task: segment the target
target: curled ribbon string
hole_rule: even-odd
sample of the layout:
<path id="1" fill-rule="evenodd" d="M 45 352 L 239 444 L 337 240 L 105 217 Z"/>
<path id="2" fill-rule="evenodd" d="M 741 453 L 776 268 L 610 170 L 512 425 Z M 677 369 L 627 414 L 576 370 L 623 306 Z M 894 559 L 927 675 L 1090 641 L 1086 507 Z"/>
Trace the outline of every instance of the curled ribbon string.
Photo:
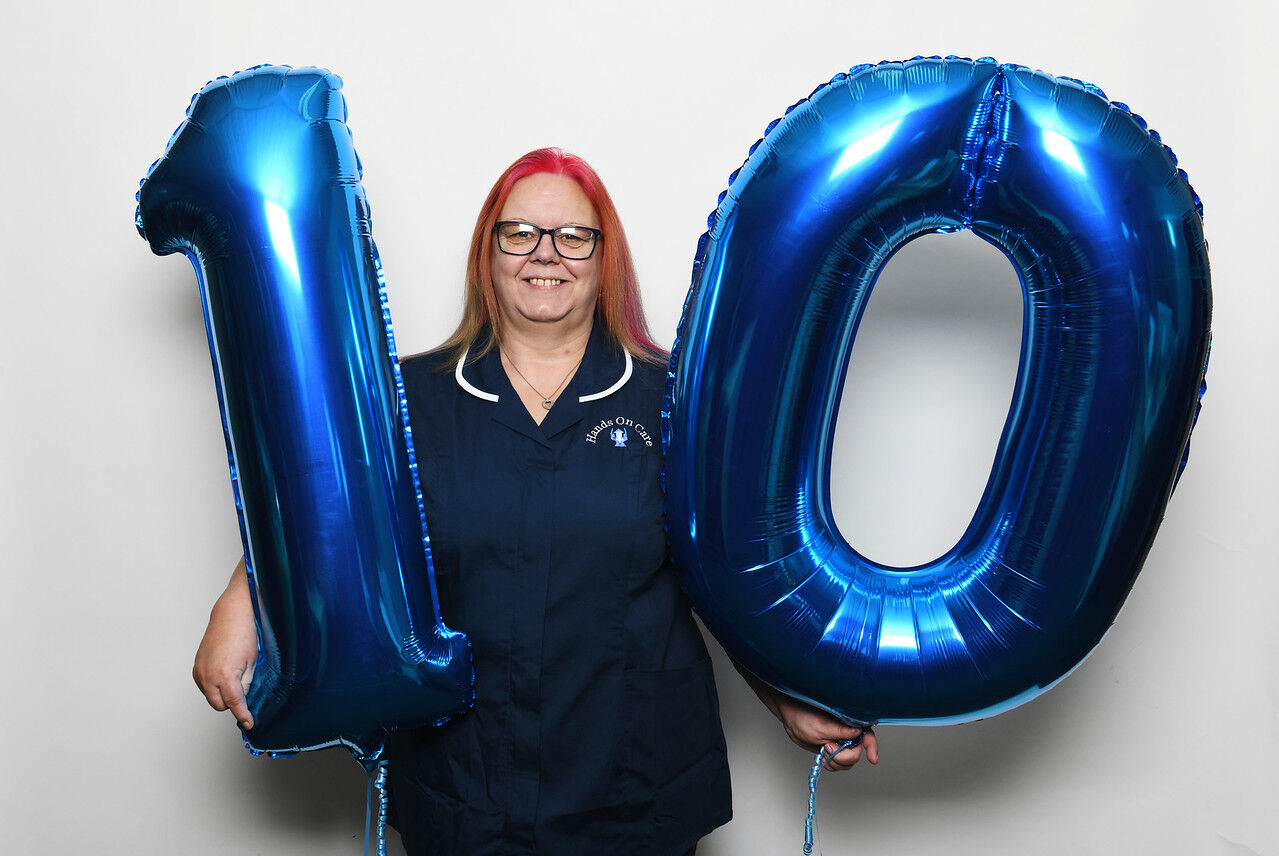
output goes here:
<path id="1" fill-rule="evenodd" d="M 818 777 L 823 766 L 827 760 L 848 748 L 862 744 L 863 733 L 839 745 L 833 752 L 826 753 L 825 746 L 815 754 L 814 763 L 809 774 L 809 790 L 808 811 L 805 826 L 805 841 L 803 847 L 803 856 L 811 856 L 814 844 L 814 829 L 816 818 L 816 802 Z"/>
<path id="2" fill-rule="evenodd" d="M 378 806 L 375 852 L 376 856 L 387 856 L 385 834 L 388 800 L 385 786 L 387 762 L 383 759 L 373 768 L 369 770 L 366 794 L 366 812 L 364 856 L 369 856 L 370 837 L 372 821 L 372 799 L 374 788 L 377 792 Z"/>

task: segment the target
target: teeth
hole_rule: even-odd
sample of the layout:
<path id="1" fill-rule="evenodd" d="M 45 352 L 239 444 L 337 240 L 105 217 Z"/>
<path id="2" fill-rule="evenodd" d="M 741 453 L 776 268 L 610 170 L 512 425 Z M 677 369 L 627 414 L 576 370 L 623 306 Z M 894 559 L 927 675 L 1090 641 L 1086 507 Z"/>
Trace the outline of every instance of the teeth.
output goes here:
<path id="1" fill-rule="evenodd" d="M 563 282 L 563 280 L 555 279 L 530 278 L 529 282 L 536 287 L 552 287 L 557 286 Z"/>

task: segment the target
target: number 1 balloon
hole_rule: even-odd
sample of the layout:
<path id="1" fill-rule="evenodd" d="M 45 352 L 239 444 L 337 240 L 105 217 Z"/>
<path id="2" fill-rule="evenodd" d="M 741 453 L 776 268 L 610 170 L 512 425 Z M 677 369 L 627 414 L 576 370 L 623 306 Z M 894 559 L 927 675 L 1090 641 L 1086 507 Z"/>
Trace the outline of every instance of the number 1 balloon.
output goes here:
<path id="1" fill-rule="evenodd" d="M 1169 151 L 1142 119 L 1087 84 L 1015 66 L 950 57 L 858 67 L 822 86 L 771 126 L 733 177 L 701 241 L 672 363 L 664 417 L 668 524 L 672 548 L 693 604 L 729 653 L 772 685 L 857 723 L 944 724 L 990 716 L 1034 697 L 1061 679 L 1098 644 L 1135 581 L 1180 470 L 1199 400 L 1209 340 L 1210 284 L 1199 202 Z M 1024 335 L 1014 397 L 983 497 L 960 542 L 933 562 L 908 569 L 865 560 L 841 535 L 831 514 L 829 472 L 835 415 L 857 327 L 877 276 L 893 253 L 920 234 L 970 229 L 1008 256 L 1024 285 Z"/>
<path id="2" fill-rule="evenodd" d="M 196 266 L 259 634 L 259 656 L 247 700 L 256 724 L 245 736 L 251 749 L 276 755 L 344 743 L 370 768 L 379 756 L 385 731 L 436 722 L 467 708 L 473 696 L 467 637 L 444 626 L 439 615 L 404 396 L 358 159 L 347 127 L 340 79 L 324 70 L 261 66 L 211 83 L 196 95 L 161 160 L 153 165 L 138 194 L 137 226 L 156 254 L 185 253 Z"/>

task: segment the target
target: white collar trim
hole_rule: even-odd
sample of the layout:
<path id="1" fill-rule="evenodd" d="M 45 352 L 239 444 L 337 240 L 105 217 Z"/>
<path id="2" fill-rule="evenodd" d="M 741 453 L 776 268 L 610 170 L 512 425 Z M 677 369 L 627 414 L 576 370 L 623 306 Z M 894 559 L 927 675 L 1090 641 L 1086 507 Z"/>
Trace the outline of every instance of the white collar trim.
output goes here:
<path id="1" fill-rule="evenodd" d="M 622 376 L 611 386 L 603 391 L 587 395 L 579 396 L 579 404 L 604 398 L 619 390 L 630 378 L 632 374 L 633 366 L 632 356 L 629 351 L 623 350 L 625 362 L 625 367 Z"/>
<path id="2" fill-rule="evenodd" d="M 625 364 L 623 374 L 614 384 L 602 391 L 591 394 L 579 396 L 578 401 L 582 403 L 602 399 L 614 393 L 627 383 L 633 374 L 633 359 L 629 351 L 623 350 Z M 469 354 L 469 349 L 460 357 L 454 372 L 457 383 L 466 392 L 484 401 L 499 402 L 499 395 L 480 390 L 465 379 L 463 369 Z"/>
<path id="3" fill-rule="evenodd" d="M 463 374 L 463 369 L 469 352 L 469 348 L 463 354 L 456 365 L 455 374 L 456 381 L 462 389 L 474 396 L 486 401 L 495 402 L 499 402 L 499 396 L 495 394 L 484 392 L 475 387 L 466 380 Z"/>

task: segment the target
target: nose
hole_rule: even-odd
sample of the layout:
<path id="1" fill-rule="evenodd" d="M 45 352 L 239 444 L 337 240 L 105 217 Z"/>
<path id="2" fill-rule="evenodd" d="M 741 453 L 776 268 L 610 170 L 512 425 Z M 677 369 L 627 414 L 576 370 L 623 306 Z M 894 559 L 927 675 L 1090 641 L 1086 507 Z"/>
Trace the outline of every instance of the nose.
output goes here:
<path id="1" fill-rule="evenodd" d="M 551 263 L 559 260 L 559 255 L 550 232 L 544 232 L 539 237 L 539 241 L 532 254 L 532 258 L 538 261 Z"/>

